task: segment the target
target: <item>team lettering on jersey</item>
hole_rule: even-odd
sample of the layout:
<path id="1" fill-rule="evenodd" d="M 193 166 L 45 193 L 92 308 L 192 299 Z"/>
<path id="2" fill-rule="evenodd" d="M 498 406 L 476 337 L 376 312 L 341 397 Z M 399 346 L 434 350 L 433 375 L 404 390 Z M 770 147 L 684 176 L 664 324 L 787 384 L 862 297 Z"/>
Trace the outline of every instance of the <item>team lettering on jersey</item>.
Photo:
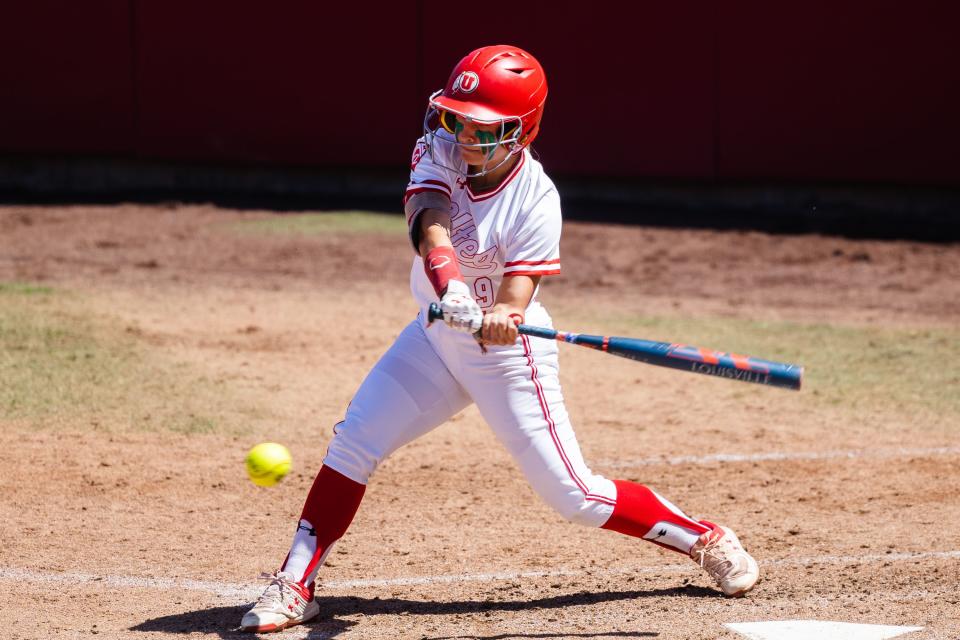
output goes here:
<path id="1" fill-rule="evenodd" d="M 470 277 L 492 274 L 498 266 L 495 260 L 499 248 L 495 246 L 478 253 L 480 245 L 477 235 L 477 229 L 472 216 L 469 211 L 460 211 L 457 203 L 451 202 L 451 239 L 464 275 Z"/>
<path id="2" fill-rule="evenodd" d="M 415 171 L 416 167 L 427 152 L 427 145 L 423 140 L 419 140 L 415 147 L 412 155 L 410 167 L 411 172 Z"/>

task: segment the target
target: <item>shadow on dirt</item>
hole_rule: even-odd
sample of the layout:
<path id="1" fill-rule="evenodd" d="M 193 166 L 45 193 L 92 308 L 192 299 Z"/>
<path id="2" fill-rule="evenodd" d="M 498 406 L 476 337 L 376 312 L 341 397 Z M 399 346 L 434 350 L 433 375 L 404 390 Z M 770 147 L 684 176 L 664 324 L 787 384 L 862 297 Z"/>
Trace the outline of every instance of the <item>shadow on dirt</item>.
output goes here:
<path id="1" fill-rule="evenodd" d="M 243 615 L 251 605 L 247 604 L 238 606 L 216 607 L 186 612 L 150 619 L 130 628 L 131 631 L 154 632 L 162 632 L 166 634 L 215 634 L 221 638 L 253 638 L 250 633 L 241 632 L 238 625 Z M 308 633 L 306 637 L 311 640 L 319 640 L 335 638 L 358 623 L 358 622 L 336 618 L 322 610 L 320 616 L 303 627 Z"/>
<path id="2" fill-rule="evenodd" d="M 529 600 L 475 600 L 443 602 L 409 600 L 396 598 L 365 598 L 350 596 L 318 597 L 321 610 L 320 617 L 304 626 L 309 630 L 308 639 L 315 640 L 334 638 L 359 622 L 341 619 L 334 616 L 419 615 L 445 615 L 526 611 L 538 609 L 553 609 L 643 598 L 673 597 L 722 598 L 719 592 L 704 587 L 686 586 L 687 587 L 638 591 L 584 592 Z M 135 631 L 178 633 L 216 633 L 222 638 L 250 638 L 238 630 L 239 620 L 250 605 L 216 607 L 165 616 L 145 621 L 129 629 Z M 429 640 L 506 640 L 512 638 L 545 638 L 575 637 L 592 638 L 615 637 L 657 637 L 660 633 L 649 631 L 612 631 L 580 634 L 556 633 L 503 634 L 490 636 L 463 635 L 436 637 Z"/>
<path id="3" fill-rule="evenodd" d="M 557 638 L 636 638 L 659 637 L 659 632 L 633 631 L 613 631 L 613 632 L 579 633 L 564 632 L 560 633 L 532 633 L 528 634 L 522 633 L 514 634 L 510 633 L 487 636 L 467 635 L 432 637 L 423 636 L 422 640 L 508 640 L 516 638 L 544 639 Z"/>

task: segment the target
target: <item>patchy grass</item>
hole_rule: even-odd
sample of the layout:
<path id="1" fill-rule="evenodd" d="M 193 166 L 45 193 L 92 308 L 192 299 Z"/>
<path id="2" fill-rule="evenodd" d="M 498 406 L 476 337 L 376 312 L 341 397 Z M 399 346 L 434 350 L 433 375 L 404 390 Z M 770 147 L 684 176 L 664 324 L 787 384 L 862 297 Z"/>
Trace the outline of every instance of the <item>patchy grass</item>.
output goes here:
<path id="1" fill-rule="evenodd" d="M 618 316 L 601 319 L 584 316 L 582 324 L 565 313 L 565 324 L 572 323 L 583 333 L 603 333 L 686 344 L 749 355 L 760 358 L 803 365 L 805 372 L 802 394 L 811 404 L 860 409 L 896 410 L 906 414 L 927 413 L 960 420 L 960 330 L 944 329 L 915 330 L 777 322 L 753 322 L 731 318 Z"/>
<path id="2" fill-rule="evenodd" d="M 54 293 L 54 289 L 51 287 L 28 283 L 10 282 L 8 283 L 0 282 L 0 295 L 8 294 L 31 295 L 48 295 Z"/>
<path id="3" fill-rule="evenodd" d="M 367 234 L 378 233 L 390 235 L 402 235 L 408 232 L 404 216 L 400 213 L 391 214 L 360 211 L 331 211 L 333 212 L 290 214 L 275 214 L 268 218 L 242 221 L 230 224 L 231 229 L 242 233 L 311 236 L 330 234 Z"/>
<path id="4" fill-rule="evenodd" d="M 243 403 L 231 402 L 231 394 L 182 364 L 167 361 L 159 354 L 146 350 L 133 336 L 119 327 L 95 325 L 81 308 L 83 302 L 68 294 L 29 285 L 3 284 L 0 291 L 0 419 L 26 422 L 37 426 L 59 424 L 71 425 L 86 424 L 113 430 L 140 429 L 162 429 L 188 433 L 209 432 L 242 432 L 256 409 L 237 409 Z"/>

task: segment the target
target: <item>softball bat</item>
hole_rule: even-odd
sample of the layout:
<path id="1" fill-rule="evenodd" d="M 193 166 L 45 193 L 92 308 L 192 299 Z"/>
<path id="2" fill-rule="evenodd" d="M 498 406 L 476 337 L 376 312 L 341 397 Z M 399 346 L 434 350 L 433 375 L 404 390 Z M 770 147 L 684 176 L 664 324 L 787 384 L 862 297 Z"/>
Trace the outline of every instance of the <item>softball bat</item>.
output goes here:
<path id="1" fill-rule="evenodd" d="M 565 332 L 543 327 L 519 324 L 517 328 L 521 334 L 583 346 L 648 364 L 739 381 L 795 390 L 801 389 L 803 366 L 760 359 L 755 357 L 705 349 L 695 346 L 622 337 L 613 337 Z M 428 318 L 431 322 L 444 318 L 439 304 L 432 303 L 428 311 Z"/>

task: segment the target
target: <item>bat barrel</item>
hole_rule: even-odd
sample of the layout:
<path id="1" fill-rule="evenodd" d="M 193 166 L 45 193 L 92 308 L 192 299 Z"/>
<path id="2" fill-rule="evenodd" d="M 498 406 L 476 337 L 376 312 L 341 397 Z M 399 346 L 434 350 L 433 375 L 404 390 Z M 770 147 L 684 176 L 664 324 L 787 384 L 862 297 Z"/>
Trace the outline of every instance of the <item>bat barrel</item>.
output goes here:
<path id="1" fill-rule="evenodd" d="M 608 341 L 607 352 L 646 363 L 701 374 L 795 390 L 801 389 L 803 371 L 802 366 L 765 360 L 753 357 L 714 351 L 691 346 L 628 338 L 611 337 Z"/>

